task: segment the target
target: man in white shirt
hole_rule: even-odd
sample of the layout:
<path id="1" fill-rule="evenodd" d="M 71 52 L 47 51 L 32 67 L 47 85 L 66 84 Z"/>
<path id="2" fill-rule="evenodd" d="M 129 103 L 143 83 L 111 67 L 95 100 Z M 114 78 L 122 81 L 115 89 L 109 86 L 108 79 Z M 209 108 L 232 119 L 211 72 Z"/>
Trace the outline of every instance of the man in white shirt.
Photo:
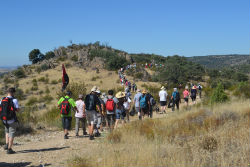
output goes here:
<path id="1" fill-rule="evenodd" d="M 13 143 L 16 131 L 16 129 L 18 125 L 18 121 L 15 112 L 19 111 L 19 106 L 18 102 L 16 98 L 14 98 L 15 90 L 15 88 L 9 88 L 7 97 L 3 98 L 0 104 L 1 104 L 2 111 L 1 112 L 1 118 L 5 127 L 6 144 L 4 147 L 5 150 L 7 150 L 7 154 L 13 154 L 16 152 L 12 150 Z M 6 108 L 10 108 L 9 110 Z"/>
<path id="2" fill-rule="evenodd" d="M 166 113 L 165 109 L 166 110 L 167 101 L 167 97 L 168 95 L 166 91 L 164 86 L 162 86 L 161 89 L 160 93 L 159 91 L 160 103 L 161 109 L 161 113 L 164 113 L 162 112 Z"/>
<path id="3" fill-rule="evenodd" d="M 76 137 L 80 136 L 79 135 L 79 128 L 80 122 L 81 122 L 83 130 L 83 135 L 87 135 L 86 128 L 86 117 L 85 108 L 85 104 L 83 100 L 83 96 L 84 95 L 80 94 L 78 100 L 76 101 L 76 105 L 78 113 L 77 111 L 75 114 L 76 121 L 75 128 Z"/>

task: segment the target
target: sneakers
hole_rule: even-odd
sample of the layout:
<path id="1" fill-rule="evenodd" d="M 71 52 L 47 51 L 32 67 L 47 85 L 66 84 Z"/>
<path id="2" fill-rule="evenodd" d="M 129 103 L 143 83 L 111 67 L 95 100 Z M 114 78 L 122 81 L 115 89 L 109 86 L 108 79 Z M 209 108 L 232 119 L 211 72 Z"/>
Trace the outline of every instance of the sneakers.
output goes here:
<path id="1" fill-rule="evenodd" d="M 96 137 L 100 137 L 102 135 L 98 132 L 97 132 L 93 135 Z"/>
<path id="2" fill-rule="evenodd" d="M 80 135 L 76 134 L 76 138 L 79 138 L 79 136 Z"/>
<path id="3" fill-rule="evenodd" d="M 8 144 L 5 144 L 4 148 L 3 146 L 4 150 L 6 150 L 8 149 Z"/>
<path id="4" fill-rule="evenodd" d="M 10 148 L 11 149 L 7 149 L 7 154 L 13 154 L 17 152 L 14 151 Z"/>
<path id="5" fill-rule="evenodd" d="M 90 135 L 89 138 L 90 140 L 94 140 L 94 135 Z"/>
<path id="6" fill-rule="evenodd" d="M 70 138 L 66 135 L 65 134 L 64 139 L 68 139 Z"/>

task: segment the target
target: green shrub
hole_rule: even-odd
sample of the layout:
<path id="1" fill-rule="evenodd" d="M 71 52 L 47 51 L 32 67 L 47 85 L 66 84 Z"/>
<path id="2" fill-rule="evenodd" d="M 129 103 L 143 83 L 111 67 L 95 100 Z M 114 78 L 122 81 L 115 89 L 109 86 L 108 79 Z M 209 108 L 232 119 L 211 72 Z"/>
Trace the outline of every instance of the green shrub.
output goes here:
<path id="1" fill-rule="evenodd" d="M 35 71 L 39 74 L 40 74 L 42 70 L 40 66 L 39 66 L 35 68 Z"/>
<path id="2" fill-rule="evenodd" d="M 78 56 L 77 55 L 73 55 L 75 56 L 72 56 L 71 60 L 75 62 L 79 61 L 78 60 Z"/>
<path id="3" fill-rule="evenodd" d="M 41 82 L 45 82 L 45 77 L 42 77 L 38 78 L 38 81 Z"/>
<path id="4" fill-rule="evenodd" d="M 16 88 L 15 97 L 19 100 L 24 100 L 25 98 L 25 96 L 23 90 L 19 88 Z"/>
<path id="5" fill-rule="evenodd" d="M 135 73 L 134 76 L 135 79 L 142 79 L 143 77 L 143 73 L 139 72 L 137 73 Z"/>
<path id="6" fill-rule="evenodd" d="M 14 76 L 18 78 L 22 78 L 26 77 L 24 70 L 20 67 L 18 69 L 13 71 Z"/>
<path id="7" fill-rule="evenodd" d="M 66 64 L 65 62 L 65 67 L 68 68 L 72 67 L 72 64 L 68 62 Z"/>
<path id="8" fill-rule="evenodd" d="M 39 98 L 39 102 L 43 102 L 47 104 L 50 104 L 53 99 L 53 97 L 49 95 L 45 95 L 47 96 L 42 96 Z"/>
<path id="9" fill-rule="evenodd" d="M 233 93 L 233 95 L 238 96 L 236 97 L 241 97 L 250 98 L 250 83 L 248 82 L 240 82 L 237 86 Z"/>
<path id="10" fill-rule="evenodd" d="M 52 84 L 56 84 L 59 83 L 55 80 L 52 80 L 51 83 Z"/>
<path id="11" fill-rule="evenodd" d="M 40 68 L 41 68 L 42 71 L 46 71 L 46 70 L 50 69 L 49 65 L 45 64 L 42 64 Z"/>
<path id="12" fill-rule="evenodd" d="M 85 83 L 78 83 L 72 82 L 74 83 L 70 83 L 67 87 L 67 90 L 70 90 L 72 93 L 72 98 L 76 100 L 77 99 L 78 99 L 79 94 L 87 95 L 86 94 L 86 87 Z M 65 92 L 63 92 L 59 91 L 58 93 L 57 91 L 57 97 L 58 99 L 64 96 L 65 96 Z"/>
<path id="13" fill-rule="evenodd" d="M 47 126 L 51 127 L 51 126 L 59 128 L 62 128 L 61 124 L 60 113 L 59 109 L 58 108 L 54 106 L 54 107 L 51 108 L 48 112 L 44 113 L 41 119 L 41 121 L 45 122 Z"/>
<path id="14" fill-rule="evenodd" d="M 38 86 L 32 86 L 30 90 L 33 91 L 34 91 L 38 90 Z"/>
<path id="15" fill-rule="evenodd" d="M 222 84 L 220 82 L 213 92 L 211 97 L 210 100 L 211 104 L 218 103 L 222 103 L 228 101 L 229 99 L 227 95 L 224 91 L 224 88 Z"/>
<path id="16" fill-rule="evenodd" d="M 95 76 L 91 78 L 91 81 L 97 81 L 95 80 L 99 79 L 101 78 L 99 76 Z"/>
<path id="17" fill-rule="evenodd" d="M 66 56 L 61 56 L 57 58 L 57 61 L 61 61 L 62 62 L 66 60 L 67 59 Z"/>
<path id="18" fill-rule="evenodd" d="M 48 87 L 49 86 L 46 86 L 45 93 L 48 94 L 50 93 L 50 91 Z"/>
<path id="19" fill-rule="evenodd" d="M 32 97 L 30 98 L 29 98 L 28 102 L 26 104 L 27 106 L 31 106 L 38 102 L 38 99 L 36 97 Z"/>

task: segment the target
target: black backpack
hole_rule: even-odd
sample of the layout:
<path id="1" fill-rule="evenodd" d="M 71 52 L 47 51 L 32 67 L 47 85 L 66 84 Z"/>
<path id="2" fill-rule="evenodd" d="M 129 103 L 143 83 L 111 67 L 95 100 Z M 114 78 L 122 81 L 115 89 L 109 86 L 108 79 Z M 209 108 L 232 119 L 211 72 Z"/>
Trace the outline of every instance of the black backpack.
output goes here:
<path id="1" fill-rule="evenodd" d="M 70 111 L 70 105 L 68 100 L 70 99 L 68 98 L 64 98 L 64 99 L 60 105 L 60 113 L 63 115 L 68 115 Z"/>
<path id="2" fill-rule="evenodd" d="M 88 94 L 85 99 L 85 102 L 86 110 L 96 110 L 96 108 L 94 96 L 93 94 Z"/>
<path id="3" fill-rule="evenodd" d="M 0 116 L 1 120 L 5 120 L 5 121 L 9 120 L 17 118 L 16 117 L 15 110 L 16 110 L 13 102 L 13 98 L 4 97 L 1 102 L 0 109 Z"/>
<path id="4" fill-rule="evenodd" d="M 178 91 L 176 94 L 175 100 L 178 101 L 180 100 L 180 95 Z"/>

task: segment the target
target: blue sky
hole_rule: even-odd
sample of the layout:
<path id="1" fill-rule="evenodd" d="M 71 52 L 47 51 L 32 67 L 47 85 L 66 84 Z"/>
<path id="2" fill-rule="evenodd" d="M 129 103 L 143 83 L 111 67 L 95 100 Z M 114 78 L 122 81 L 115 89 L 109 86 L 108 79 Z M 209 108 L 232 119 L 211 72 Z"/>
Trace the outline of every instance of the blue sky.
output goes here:
<path id="1" fill-rule="evenodd" d="M 92 0 L 90 1 L 78 0 L 7 0 L 0 2 L 0 66 L 13 66 L 17 65 L 28 64 L 28 54 L 32 49 L 37 48 L 44 53 L 57 47 L 69 45 L 71 40 L 75 43 L 86 43 L 98 41 L 106 42 L 113 47 L 119 49 L 132 53 L 153 53 L 167 56 L 177 54 L 183 56 L 199 56 L 215 54 L 248 54 L 250 43 L 250 0 Z"/>

